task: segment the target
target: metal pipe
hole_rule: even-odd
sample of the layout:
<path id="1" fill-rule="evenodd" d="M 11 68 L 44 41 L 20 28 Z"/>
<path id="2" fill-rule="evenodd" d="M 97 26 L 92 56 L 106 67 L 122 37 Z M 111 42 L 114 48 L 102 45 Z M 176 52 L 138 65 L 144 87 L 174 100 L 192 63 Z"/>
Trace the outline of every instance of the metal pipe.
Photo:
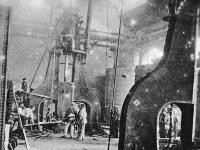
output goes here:
<path id="1" fill-rule="evenodd" d="M 85 51 L 86 51 L 90 49 L 90 45 L 89 40 L 90 42 L 90 36 L 91 24 L 92 10 L 92 0 L 89 0 L 88 5 L 87 20 L 86 24 L 85 37 L 85 42 L 84 47 Z"/>
<path id="2" fill-rule="evenodd" d="M 31 95 L 41 97 L 49 99 L 51 99 L 53 98 L 45 95 L 44 95 L 33 93 L 29 93 L 29 95 Z"/>
<path id="3" fill-rule="evenodd" d="M 68 54 L 65 54 L 65 60 L 64 73 L 64 82 L 67 82 L 68 72 L 67 73 L 68 69 L 68 66 L 69 58 Z"/>
<path id="4" fill-rule="evenodd" d="M 52 99 L 53 97 L 54 99 L 54 93 L 53 95 L 54 91 L 54 80 L 55 76 L 54 78 L 55 74 L 55 58 L 56 60 L 55 56 L 56 58 L 55 53 L 55 48 L 53 51 L 53 67 L 52 80 L 51 94 Z"/>
<path id="5" fill-rule="evenodd" d="M 72 88 L 71 101 L 72 103 L 74 101 L 74 97 L 75 87 L 75 83 L 73 82 L 75 82 L 76 68 L 76 63 L 77 55 L 75 54 L 73 54 L 73 58 L 72 71 L 72 76 L 71 80 Z"/>
<path id="6" fill-rule="evenodd" d="M 114 77 L 113 92 L 113 97 L 111 107 L 110 123 L 110 130 L 108 144 L 108 150 L 110 149 L 111 133 L 112 118 L 113 114 L 113 109 L 115 96 L 116 80 L 116 76 L 118 64 L 118 58 L 120 45 L 121 33 L 122 18 L 123 12 L 123 0 L 121 0 L 121 9 L 120 14 L 119 29 L 118 35 L 117 48 L 115 60 L 114 69 Z"/>
<path id="7" fill-rule="evenodd" d="M 46 53 L 48 49 L 47 47 L 43 54 L 39 63 L 34 74 L 30 84 L 29 86 L 29 90 L 30 89 L 32 85 L 36 75 L 38 71 L 43 60 L 45 55 L 46 55 Z"/>

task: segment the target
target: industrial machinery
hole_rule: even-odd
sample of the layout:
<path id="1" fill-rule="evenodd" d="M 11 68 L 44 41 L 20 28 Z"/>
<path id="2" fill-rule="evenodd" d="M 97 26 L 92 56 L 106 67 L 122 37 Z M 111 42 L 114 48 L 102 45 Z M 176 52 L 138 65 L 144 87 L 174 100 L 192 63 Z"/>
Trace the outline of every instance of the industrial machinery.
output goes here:
<path id="1" fill-rule="evenodd" d="M 185 150 L 198 149 L 199 141 L 199 88 L 199 46 L 199 14 L 200 4 L 198 0 L 169 0 L 168 4 L 169 12 L 169 16 L 165 17 L 164 20 L 169 21 L 164 50 L 164 56 L 156 68 L 138 81 L 135 84 L 130 90 L 123 104 L 121 114 L 120 127 L 119 150 L 151 150 L 178 149 Z M 172 110 L 178 107 L 180 111 L 181 126 L 179 135 L 179 139 L 172 137 Z M 170 118 L 168 131 L 166 137 L 161 136 L 161 118 L 162 113 L 166 107 Z"/>
<path id="2" fill-rule="evenodd" d="M 40 86 L 29 93 L 30 103 L 29 105 L 35 106 L 35 119 L 37 123 L 43 122 L 48 108 L 52 110 L 57 119 L 62 119 L 66 110 L 70 106 L 72 102 L 80 103 L 84 103 L 86 107 L 88 118 L 88 123 L 91 128 L 97 126 L 98 121 L 100 117 L 100 104 L 98 99 L 93 92 L 87 85 L 87 82 L 85 78 L 85 71 L 84 66 L 86 62 L 87 53 L 89 48 L 89 41 L 90 17 L 87 18 L 86 28 L 85 33 L 85 40 L 84 49 L 80 49 L 80 36 L 79 32 L 82 22 L 81 17 L 75 16 L 69 29 L 66 24 L 57 23 L 55 29 L 56 35 L 53 46 L 49 50 L 49 59 L 47 68 L 45 78 Z M 61 72 L 64 72 L 64 82 L 59 81 L 59 76 Z M 88 16 L 90 16 L 91 10 L 91 4 L 89 1 L 88 10 Z M 60 65 L 64 65 L 64 71 L 60 71 Z M 61 62 L 61 57 L 64 58 L 64 62 Z M 71 75 L 68 74 L 70 69 Z M 66 13 L 65 15 L 60 17 L 65 17 Z M 66 19 L 63 18 L 59 20 Z"/>

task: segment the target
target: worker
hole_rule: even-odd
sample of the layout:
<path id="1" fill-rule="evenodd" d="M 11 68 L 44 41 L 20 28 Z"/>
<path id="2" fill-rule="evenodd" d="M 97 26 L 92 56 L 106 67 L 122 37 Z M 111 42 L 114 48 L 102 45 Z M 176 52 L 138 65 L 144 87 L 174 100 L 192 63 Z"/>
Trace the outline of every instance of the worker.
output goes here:
<path id="1" fill-rule="evenodd" d="M 165 127 L 165 122 L 166 124 L 165 120 L 166 122 L 165 118 L 166 114 L 165 113 L 165 109 L 163 109 L 160 114 L 159 121 L 159 130 L 160 136 L 161 138 L 165 138 L 167 134 L 166 135 Z"/>
<path id="2" fill-rule="evenodd" d="M 74 137 L 74 130 L 75 132 L 74 127 L 75 123 L 77 119 L 77 117 L 79 110 L 78 105 L 76 103 L 72 103 L 70 107 L 67 109 L 64 119 L 65 126 L 64 129 L 64 136 L 66 139 L 67 135 L 69 126 L 70 128 L 70 138 L 73 139 Z"/>
<path id="3" fill-rule="evenodd" d="M 26 78 L 24 76 L 22 83 L 21 88 L 25 94 L 27 91 L 27 87 Z"/>
<path id="4" fill-rule="evenodd" d="M 111 134 L 113 138 L 118 138 L 118 134 L 119 122 L 119 110 L 117 106 L 114 106 L 114 109 L 112 117 L 112 123 Z"/>
<path id="5" fill-rule="evenodd" d="M 26 78 L 24 76 L 21 87 L 22 91 L 22 98 L 23 102 L 26 102 L 27 96 L 27 87 Z"/>
<path id="6" fill-rule="evenodd" d="M 170 127 L 171 118 L 170 120 L 171 116 L 170 114 L 171 110 L 171 106 L 169 105 L 168 105 L 164 108 L 165 118 L 165 131 L 166 135 L 168 138 L 171 137 L 171 130 L 170 132 L 171 129 L 171 125 Z"/>
<path id="7" fill-rule="evenodd" d="M 18 112 L 20 115 L 21 120 L 23 125 L 25 124 L 25 108 L 23 103 L 21 101 L 19 104 Z"/>
<path id="8" fill-rule="evenodd" d="M 79 106 L 79 110 L 80 108 L 78 115 L 79 121 L 79 125 L 78 123 L 79 130 L 77 139 L 80 140 L 84 140 L 85 136 L 85 126 L 87 122 L 87 114 L 85 106 L 83 103 L 80 103 Z"/>
<path id="9" fill-rule="evenodd" d="M 25 122 L 26 126 L 28 123 L 33 124 L 34 124 L 34 119 L 33 115 L 34 117 L 33 112 L 35 108 L 31 105 L 29 108 L 25 108 Z"/>
<path id="10" fill-rule="evenodd" d="M 172 111 L 172 137 L 175 139 L 177 137 L 178 133 L 178 121 L 179 123 L 178 118 L 178 109 L 177 108 L 173 108 Z"/>
<path id="11" fill-rule="evenodd" d="M 53 116 L 53 114 L 50 108 L 48 108 L 46 115 L 46 120 L 47 122 L 51 122 L 51 120 Z"/>

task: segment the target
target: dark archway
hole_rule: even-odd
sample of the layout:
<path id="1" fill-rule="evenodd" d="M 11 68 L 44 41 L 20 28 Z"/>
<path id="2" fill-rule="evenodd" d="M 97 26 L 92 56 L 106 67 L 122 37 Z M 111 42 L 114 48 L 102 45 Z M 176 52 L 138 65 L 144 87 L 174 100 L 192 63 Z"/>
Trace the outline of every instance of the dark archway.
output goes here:
<path id="1" fill-rule="evenodd" d="M 172 102 L 165 104 L 160 110 L 157 117 L 157 148 L 158 150 L 173 149 L 189 149 L 192 144 L 192 139 L 193 119 L 193 104 L 189 103 L 175 102 Z"/>

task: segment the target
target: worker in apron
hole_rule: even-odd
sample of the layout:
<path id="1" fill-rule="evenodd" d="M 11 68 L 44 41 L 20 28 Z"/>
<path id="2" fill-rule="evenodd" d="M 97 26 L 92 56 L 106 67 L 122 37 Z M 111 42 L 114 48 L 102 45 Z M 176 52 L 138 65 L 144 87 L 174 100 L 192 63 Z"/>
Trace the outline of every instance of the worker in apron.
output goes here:
<path id="1" fill-rule="evenodd" d="M 74 127 L 75 123 L 77 119 L 77 115 L 79 111 L 77 104 L 73 103 L 72 103 L 70 107 L 67 109 L 64 119 L 65 126 L 64 129 L 64 137 L 66 138 L 68 133 L 68 129 L 70 126 L 70 138 L 72 138 L 73 140 L 74 136 L 74 130 L 75 132 Z"/>

